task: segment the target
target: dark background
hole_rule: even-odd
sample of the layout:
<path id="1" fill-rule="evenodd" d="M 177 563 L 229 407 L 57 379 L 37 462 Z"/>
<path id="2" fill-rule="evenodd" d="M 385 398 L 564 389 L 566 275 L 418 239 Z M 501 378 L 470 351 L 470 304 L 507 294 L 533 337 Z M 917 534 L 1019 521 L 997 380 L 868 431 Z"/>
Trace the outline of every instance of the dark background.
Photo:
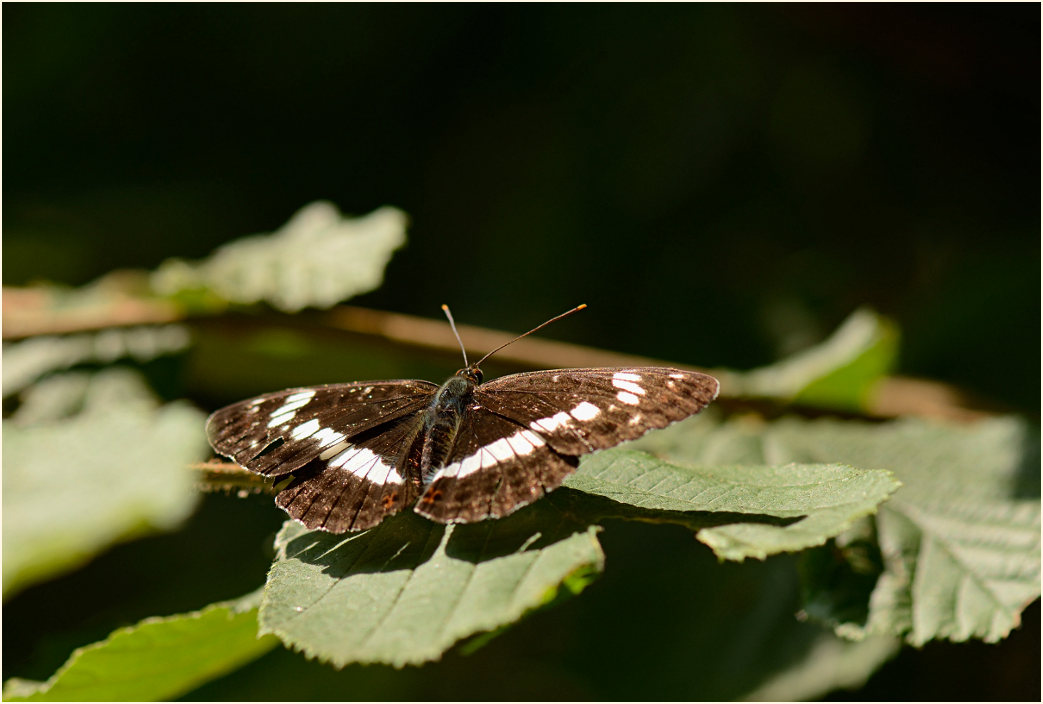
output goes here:
<path id="1" fill-rule="evenodd" d="M 1039 332 L 1040 54 L 1039 5 L 538 5 L 5 5 L 3 9 L 4 149 L 3 282 L 20 285 L 44 279 L 79 285 L 118 267 L 154 267 L 169 256 L 200 258 L 227 239 L 277 228 L 304 203 L 327 198 L 351 214 L 395 204 L 412 217 L 409 245 L 392 259 L 384 286 L 355 303 L 434 317 L 446 301 L 462 322 L 520 331 L 582 301 L 591 309 L 548 331 L 553 337 L 690 364 L 750 368 L 822 338 L 859 305 L 868 304 L 897 320 L 904 335 L 899 372 L 947 381 L 1016 409 L 1037 413 Z M 5 675 L 47 677 L 74 647 L 105 636 L 114 621 L 196 608 L 211 599 L 232 597 L 259 585 L 270 557 L 261 550 L 280 521 L 266 501 L 238 502 L 210 497 L 185 534 L 123 545 L 78 573 L 31 590 L 5 606 L 5 628 Z M 513 642 L 502 637 L 470 660 L 453 654 L 436 670 L 329 670 L 282 651 L 196 694 L 207 697 L 435 698 L 457 689 L 425 690 L 444 676 L 463 682 L 485 663 L 514 661 L 511 642 L 545 647 L 553 620 L 595 618 L 615 591 L 596 584 L 590 594 L 522 623 Z M 1031 607 L 1025 628 L 1004 646 L 934 644 L 888 664 L 858 697 L 904 699 L 1031 699 L 1039 683 L 1019 679 L 1039 661 L 1039 607 Z M 617 638 L 558 647 L 573 664 L 532 674 L 533 685 L 498 698 L 691 697 L 686 678 L 650 691 L 639 677 L 615 673 L 633 689 L 613 689 L 611 654 L 642 647 L 671 616 L 637 611 Z M 220 530 L 223 546 L 252 545 L 235 580 L 205 585 L 233 555 L 199 556 L 193 547 Z M 639 557 L 645 528 L 631 528 L 634 538 L 605 538 L 616 566 Z M 685 595 L 648 597 L 632 579 L 644 607 L 681 608 Z M 476 698 L 496 698 L 502 682 L 489 675 L 475 686 Z M 228 511 L 244 512 L 245 535 L 227 533 Z M 98 594 L 92 611 L 69 597 L 74 593 Z M 690 576 L 672 573 L 650 583 L 671 586 Z M 153 573 L 155 555 L 166 555 L 169 571 Z M 302 678 L 274 689 L 282 671 Z M 128 577 L 106 591 L 114 571 Z M 675 539 L 695 550 L 690 534 Z"/>
<path id="2" fill-rule="evenodd" d="M 364 305 L 437 317 L 439 303 L 449 302 L 461 321 L 520 331 L 583 300 L 592 308 L 550 334 L 613 349 L 682 362 L 743 368 L 767 362 L 825 335 L 858 305 L 869 304 L 896 318 L 905 334 L 901 372 L 951 381 L 992 399 L 1035 410 L 1038 397 L 1039 183 L 1039 7 L 1031 4 L 990 6 L 508 5 L 40 5 L 4 5 L 4 283 L 21 284 L 43 278 L 81 284 L 116 267 L 153 267 L 169 256 L 202 257 L 226 239 L 279 227 L 301 205 L 321 197 L 360 215 L 388 203 L 411 215 L 410 244 L 391 261 L 385 287 L 359 300 Z"/>

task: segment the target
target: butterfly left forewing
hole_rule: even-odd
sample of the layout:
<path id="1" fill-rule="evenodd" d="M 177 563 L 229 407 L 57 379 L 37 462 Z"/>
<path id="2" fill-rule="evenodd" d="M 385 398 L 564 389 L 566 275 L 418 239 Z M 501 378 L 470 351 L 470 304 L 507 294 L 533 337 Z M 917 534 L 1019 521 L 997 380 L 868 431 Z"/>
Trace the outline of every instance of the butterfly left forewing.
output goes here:
<path id="1" fill-rule="evenodd" d="M 365 382 L 290 389 L 249 399 L 218 410 L 209 417 L 206 428 L 209 441 L 215 451 L 230 458 L 251 471 L 267 476 L 281 476 L 298 470 L 321 455 L 326 455 L 355 436 L 424 407 L 438 387 L 430 382 L 415 380 Z"/>

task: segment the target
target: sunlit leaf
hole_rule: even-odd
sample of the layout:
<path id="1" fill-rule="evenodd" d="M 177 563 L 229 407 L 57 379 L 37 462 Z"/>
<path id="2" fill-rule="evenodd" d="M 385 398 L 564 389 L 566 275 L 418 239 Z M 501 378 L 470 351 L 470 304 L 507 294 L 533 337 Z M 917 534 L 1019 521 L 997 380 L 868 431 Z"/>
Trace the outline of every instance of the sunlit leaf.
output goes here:
<path id="1" fill-rule="evenodd" d="M 603 555 L 595 534 L 598 528 L 570 520 L 546 502 L 540 502 L 506 519 L 448 528 L 429 522 L 410 512 L 393 517 L 376 528 L 360 534 L 336 535 L 309 531 L 289 521 L 277 537 L 277 559 L 269 575 L 260 616 L 263 631 L 277 634 L 287 645 L 339 667 L 351 662 L 377 662 L 400 666 L 438 659 L 442 653 L 463 637 L 494 630 L 555 599 L 563 585 L 575 592 L 603 567 Z"/>
<path id="2" fill-rule="evenodd" d="M 280 229 L 274 233 L 245 237 L 220 247 L 208 259 L 195 263 L 169 259 L 152 276 L 153 287 L 161 294 L 212 307 L 223 301 L 238 304 L 265 302 L 283 311 L 294 312 L 307 307 L 329 307 L 355 295 L 376 289 L 382 281 L 384 269 L 393 252 L 405 243 L 406 215 L 395 208 L 384 207 L 359 218 L 346 218 L 329 202 L 315 202 L 301 209 Z"/>
<path id="3" fill-rule="evenodd" d="M 566 481 L 567 486 L 633 506 L 675 512 L 709 512 L 731 514 L 750 514 L 799 519 L 784 525 L 746 521 L 734 517 L 721 525 L 700 530 L 697 537 L 724 559 L 740 560 L 750 557 L 761 559 L 778 552 L 795 551 L 822 544 L 850 526 L 855 520 L 872 513 L 899 485 L 888 471 L 859 469 L 833 464 L 793 464 L 777 466 L 723 465 L 689 467 L 665 462 L 645 453 L 625 450 L 608 450 L 585 458 L 579 471 Z"/>
<path id="4" fill-rule="evenodd" d="M 46 683 L 11 678 L 4 684 L 4 701 L 161 701 L 175 698 L 264 654 L 279 642 L 273 636 L 258 637 L 257 607 L 259 592 L 237 601 L 214 604 L 199 611 L 167 617 L 146 619 L 134 625 L 116 630 L 105 640 L 77 649 L 63 666 Z"/>
<path id="5" fill-rule="evenodd" d="M 576 593 L 601 569 L 602 559 L 594 521 L 611 517 L 678 522 L 690 526 L 711 526 L 699 534 L 723 556 L 736 559 L 823 543 L 859 516 L 871 511 L 897 486 L 886 472 L 831 466 L 688 468 L 674 466 L 640 452 L 614 451 L 591 456 L 569 483 L 585 493 L 564 489 L 506 519 L 445 529 L 406 512 L 363 534 L 339 536 L 307 531 L 288 522 L 276 543 L 280 554 L 271 572 L 261 614 L 262 627 L 311 656 L 340 665 L 355 662 L 379 662 L 400 665 L 435 659 L 458 640 L 512 623 L 527 611 L 553 599 L 562 586 Z M 793 525 L 762 525 L 736 514 L 795 519 Z"/>
<path id="6" fill-rule="evenodd" d="M 835 462 L 890 468 L 904 485 L 880 510 L 874 523 L 882 563 L 876 580 L 849 574 L 838 583 L 820 584 L 817 594 L 864 583 L 867 591 L 861 596 L 867 621 L 852 620 L 856 595 L 848 593 L 843 603 L 820 598 L 808 612 L 837 623 L 838 632 L 851 637 L 871 633 L 902 635 L 916 645 L 935 638 L 1000 640 L 1020 623 L 1020 612 L 1040 595 L 1040 483 L 1039 436 L 1023 421 L 1009 416 L 970 424 L 946 424 L 910 419 L 878 424 L 849 421 L 785 419 L 767 424 L 728 423 L 717 426 L 710 417 L 657 435 L 641 444 L 688 462 L 766 461 Z"/>

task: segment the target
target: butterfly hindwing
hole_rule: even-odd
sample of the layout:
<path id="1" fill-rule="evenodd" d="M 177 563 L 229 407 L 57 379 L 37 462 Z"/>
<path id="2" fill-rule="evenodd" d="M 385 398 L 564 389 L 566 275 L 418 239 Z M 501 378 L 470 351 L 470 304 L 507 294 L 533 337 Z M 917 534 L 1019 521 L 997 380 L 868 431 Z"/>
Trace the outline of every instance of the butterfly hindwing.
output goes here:
<path id="1" fill-rule="evenodd" d="M 276 496 L 276 504 L 309 529 L 320 529 L 336 533 L 368 529 L 377 525 L 386 517 L 414 503 L 419 492 L 415 476 L 402 465 L 409 463 L 408 453 L 419 433 L 421 424 L 418 411 L 370 429 L 343 446 L 337 446 L 294 473 L 294 479 Z"/>
<path id="2" fill-rule="evenodd" d="M 430 382 L 415 380 L 399 380 L 343 384 L 291 389 L 246 400 L 218 410 L 207 420 L 207 434 L 213 448 L 249 470 L 267 476 L 282 476 L 302 468 L 316 458 L 329 459 L 333 450 L 353 437 L 425 407 L 438 387 Z"/>
<path id="3" fill-rule="evenodd" d="M 538 434 L 475 404 L 469 410 L 461 424 L 454 446 L 444 466 L 434 476 L 415 507 L 417 513 L 442 523 L 466 523 L 504 516 L 525 505 L 530 504 L 557 487 L 576 467 L 575 458 L 563 456 L 551 449 Z"/>

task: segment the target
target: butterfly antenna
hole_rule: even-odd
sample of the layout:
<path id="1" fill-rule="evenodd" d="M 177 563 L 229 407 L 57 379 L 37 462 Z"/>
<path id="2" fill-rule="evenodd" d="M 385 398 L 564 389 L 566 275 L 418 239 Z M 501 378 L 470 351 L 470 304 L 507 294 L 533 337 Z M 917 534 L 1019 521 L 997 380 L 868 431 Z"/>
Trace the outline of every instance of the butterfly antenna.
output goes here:
<path id="1" fill-rule="evenodd" d="M 501 345 L 485 355 L 473 366 L 478 367 L 488 358 L 500 350 L 522 338 L 527 336 L 557 321 L 581 310 L 587 307 L 587 304 L 582 304 L 572 309 L 554 317 L 541 324 L 525 333 L 520 335 Z"/>
<path id="2" fill-rule="evenodd" d="M 456 328 L 454 319 L 447 304 L 442 304 L 441 308 L 446 315 L 451 326 L 451 328 L 460 346 L 463 355 L 465 367 L 469 366 L 467 359 L 466 351 Z"/>

